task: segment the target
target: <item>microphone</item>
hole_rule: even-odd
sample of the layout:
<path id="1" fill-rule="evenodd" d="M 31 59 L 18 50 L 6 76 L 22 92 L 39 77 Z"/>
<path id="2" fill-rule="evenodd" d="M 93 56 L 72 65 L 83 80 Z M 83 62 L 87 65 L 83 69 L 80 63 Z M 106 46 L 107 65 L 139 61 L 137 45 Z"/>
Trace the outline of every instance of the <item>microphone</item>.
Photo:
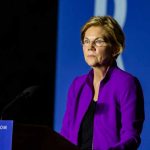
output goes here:
<path id="1" fill-rule="evenodd" d="M 18 95 L 9 103 L 3 108 L 1 112 L 1 116 L 0 119 L 3 120 L 3 115 L 13 104 L 19 100 L 21 100 L 23 98 L 27 99 L 28 98 L 33 95 L 33 93 L 40 87 L 38 86 L 32 86 L 27 88 L 22 92 L 22 93 Z"/>

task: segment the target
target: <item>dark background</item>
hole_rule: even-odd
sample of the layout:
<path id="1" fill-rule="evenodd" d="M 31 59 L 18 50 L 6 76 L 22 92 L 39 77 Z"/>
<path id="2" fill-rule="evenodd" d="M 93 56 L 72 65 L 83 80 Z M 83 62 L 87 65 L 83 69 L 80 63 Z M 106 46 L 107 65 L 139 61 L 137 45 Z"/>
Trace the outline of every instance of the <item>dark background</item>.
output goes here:
<path id="1" fill-rule="evenodd" d="M 53 107 L 55 72 L 55 54 L 56 50 L 57 10 L 57 1 L 47 0 L 42 1 L 38 0 L 9 0 L 0 2 L 0 25 L 1 23 L 0 31 L 0 108 L 1 116 L 7 114 L 6 117 L 2 117 L 5 119 L 13 119 L 19 122 L 30 123 L 43 124 L 47 124 L 52 126 L 53 122 Z M 30 96 L 26 97 L 16 98 L 17 95 L 21 93 L 27 88 L 34 86 L 39 86 Z M 12 100 L 17 101 L 12 104 L 6 110 L 5 108 Z"/>

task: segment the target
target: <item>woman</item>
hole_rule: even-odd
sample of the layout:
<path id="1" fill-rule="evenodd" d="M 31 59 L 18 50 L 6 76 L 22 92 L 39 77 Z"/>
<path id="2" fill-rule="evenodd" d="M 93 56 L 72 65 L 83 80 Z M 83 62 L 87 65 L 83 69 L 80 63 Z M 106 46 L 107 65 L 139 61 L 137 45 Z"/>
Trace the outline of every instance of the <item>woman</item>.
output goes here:
<path id="1" fill-rule="evenodd" d="M 70 87 L 68 94 L 68 98 L 67 107 L 62 126 L 61 133 L 63 136 L 76 145 L 78 145 L 81 149 L 106 150 L 136 150 L 140 143 L 140 135 L 144 119 L 144 114 L 143 97 L 141 87 L 138 81 L 135 77 L 128 73 L 118 68 L 116 63 L 116 59 L 123 50 L 125 41 L 124 35 L 122 30 L 116 20 L 109 16 L 95 16 L 90 19 L 83 27 L 81 31 L 81 39 L 83 48 L 83 52 L 86 63 L 92 68 L 88 74 L 78 77 L 75 79 Z"/>

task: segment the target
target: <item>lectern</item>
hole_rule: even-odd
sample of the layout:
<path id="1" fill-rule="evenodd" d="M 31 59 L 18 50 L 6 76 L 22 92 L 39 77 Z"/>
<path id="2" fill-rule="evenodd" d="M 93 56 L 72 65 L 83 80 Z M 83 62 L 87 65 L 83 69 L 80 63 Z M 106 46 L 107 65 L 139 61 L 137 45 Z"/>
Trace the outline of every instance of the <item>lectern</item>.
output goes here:
<path id="1" fill-rule="evenodd" d="M 71 143 L 56 132 L 51 129 L 47 126 L 36 125 L 28 124 L 14 124 L 13 135 L 12 150 L 79 150 L 79 148 Z"/>

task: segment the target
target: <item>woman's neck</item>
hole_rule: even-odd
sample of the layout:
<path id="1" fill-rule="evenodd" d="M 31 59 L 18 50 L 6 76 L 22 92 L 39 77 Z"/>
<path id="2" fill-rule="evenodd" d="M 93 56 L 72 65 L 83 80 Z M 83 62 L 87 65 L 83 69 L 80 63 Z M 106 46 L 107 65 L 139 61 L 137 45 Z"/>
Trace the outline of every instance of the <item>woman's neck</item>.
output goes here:
<path id="1" fill-rule="evenodd" d="M 93 67 L 94 74 L 94 78 L 93 83 L 97 83 L 104 79 L 105 76 L 108 70 L 114 61 L 114 59 L 112 59 L 106 64 L 100 65 Z"/>
<path id="2" fill-rule="evenodd" d="M 94 93 L 93 100 L 95 101 L 99 100 L 98 99 L 99 90 L 101 79 L 102 81 L 105 76 L 109 68 L 109 66 L 105 67 L 96 67 L 98 68 L 94 67 L 93 69 L 94 73 L 93 85 L 94 89 Z"/>
<path id="3" fill-rule="evenodd" d="M 109 68 L 109 66 L 102 66 L 100 67 L 95 67 L 93 68 L 94 74 L 94 83 L 97 83 L 101 81 L 101 79 L 102 81 L 105 76 Z"/>

